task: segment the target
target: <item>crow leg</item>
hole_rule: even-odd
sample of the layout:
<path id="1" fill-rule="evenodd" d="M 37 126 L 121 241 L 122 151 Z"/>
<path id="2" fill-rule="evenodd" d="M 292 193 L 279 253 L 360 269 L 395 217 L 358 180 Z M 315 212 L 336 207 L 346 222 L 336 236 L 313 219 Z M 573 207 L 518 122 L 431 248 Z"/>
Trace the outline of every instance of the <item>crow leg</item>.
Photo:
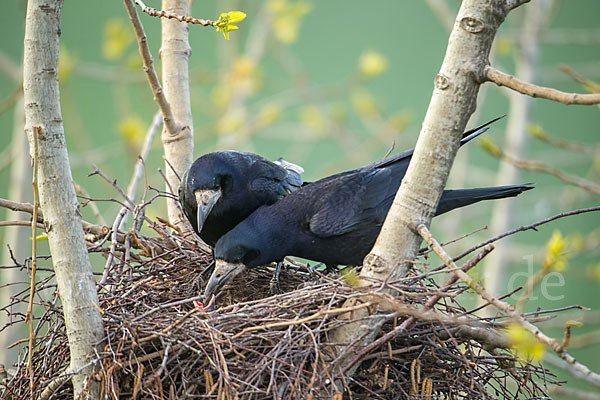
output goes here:
<path id="1" fill-rule="evenodd" d="M 279 262 L 277 262 L 273 277 L 270 283 L 270 292 L 273 294 L 283 293 L 280 284 L 280 275 L 281 271 L 284 266 L 283 260 Z"/>
<path id="2" fill-rule="evenodd" d="M 334 264 L 326 264 L 325 272 L 329 274 L 329 273 L 334 272 L 338 272 L 338 266 Z"/>

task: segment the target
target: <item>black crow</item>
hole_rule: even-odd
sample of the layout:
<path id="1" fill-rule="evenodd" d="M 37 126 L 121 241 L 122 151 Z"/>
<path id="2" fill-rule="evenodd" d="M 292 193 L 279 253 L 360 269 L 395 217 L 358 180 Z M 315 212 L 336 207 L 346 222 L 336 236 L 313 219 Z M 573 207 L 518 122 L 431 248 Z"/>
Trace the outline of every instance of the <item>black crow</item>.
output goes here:
<path id="1" fill-rule="evenodd" d="M 179 190 L 179 198 L 185 214 L 197 234 L 209 245 L 214 246 L 219 238 L 248 216 L 260 206 L 272 204 L 301 187 L 303 168 L 282 159 L 272 162 L 256 154 L 236 151 L 220 151 L 206 154 L 195 160 L 188 171 L 184 174 Z"/>
<path id="2" fill-rule="evenodd" d="M 184 175 L 179 190 L 179 197 L 184 213 L 195 231 L 207 244 L 214 246 L 219 238 L 248 216 L 260 206 L 272 204 L 303 185 L 301 175 L 304 171 L 301 167 L 281 159 L 272 162 L 256 154 L 236 151 L 220 151 L 206 154 L 198 158 Z M 392 163 L 401 163 L 405 170 L 414 150 L 409 150 L 358 169 L 345 172 L 328 177 L 331 179 L 361 171 L 384 167 Z M 499 117 L 487 123 L 464 133 L 461 146 L 485 131 L 487 126 L 499 119 Z"/>
<path id="3" fill-rule="evenodd" d="M 363 168 L 331 176 L 309 184 L 272 205 L 261 207 L 220 239 L 215 246 L 215 269 L 205 289 L 205 297 L 209 297 L 244 269 L 282 260 L 286 256 L 296 256 L 328 264 L 351 265 L 360 265 L 373 246 L 409 163 L 412 150 L 402 154 L 388 158 Z M 483 200 L 512 197 L 532 188 L 531 184 L 444 191 L 436 211 L 436 215 Z M 481 129 L 466 137 L 465 143 L 481 133 Z"/>

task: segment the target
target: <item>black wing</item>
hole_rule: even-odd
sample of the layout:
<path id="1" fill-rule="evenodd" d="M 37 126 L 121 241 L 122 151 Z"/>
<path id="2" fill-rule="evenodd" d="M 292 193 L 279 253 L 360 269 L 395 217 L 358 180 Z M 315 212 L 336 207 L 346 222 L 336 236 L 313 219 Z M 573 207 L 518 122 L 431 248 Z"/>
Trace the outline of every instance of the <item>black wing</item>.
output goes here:
<path id="1" fill-rule="evenodd" d="M 325 196 L 317 200 L 312 215 L 309 220 L 309 228 L 316 236 L 327 237 L 342 235 L 360 229 L 364 226 L 382 223 L 395 193 L 392 174 L 390 170 L 384 169 L 378 169 L 370 171 L 359 172 L 327 182 L 320 190 Z"/>
<path id="2" fill-rule="evenodd" d="M 265 159 L 258 160 L 253 163 L 249 175 L 250 180 L 249 184 L 249 188 L 257 197 L 263 197 L 267 193 L 274 195 L 279 199 L 294 191 L 299 189 L 302 185 L 301 173 L 304 172 L 302 168 L 294 164 L 288 162 L 280 158 L 277 162 L 272 162 Z"/>

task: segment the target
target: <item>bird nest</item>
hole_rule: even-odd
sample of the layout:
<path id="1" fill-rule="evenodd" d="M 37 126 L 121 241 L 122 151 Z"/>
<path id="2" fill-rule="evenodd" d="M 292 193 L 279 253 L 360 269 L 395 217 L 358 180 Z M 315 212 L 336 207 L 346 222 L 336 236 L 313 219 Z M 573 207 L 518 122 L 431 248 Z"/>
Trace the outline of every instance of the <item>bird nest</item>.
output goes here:
<path id="1" fill-rule="evenodd" d="M 478 318 L 459 303 L 465 288 L 460 282 L 442 290 L 426 264 L 416 264 L 410 275 L 401 281 L 386 283 L 397 296 L 372 295 L 369 318 L 377 318 L 384 323 L 375 339 L 388 335 L 390 340 L 365 352 L 365 346 L 352 346 L 348 363 L 336 367 L 334 331 L 349 321 L 347 300 L 365 298 L 365 291 L 349 284 L 353 279 L 335 274 L 328 275 L 295 265 L 283 269 L 278 282 L 274 281 L 273 267 L 248 270 L 226 287 L 213 312 L 204 312 L 191 302 L 210 274 L 212 258 L 190 241 L 162 230 L 161 240 L 138 238 L 134 242 L 140 250 L 117 248 L 117 262 L 98 286 L 99 304 L 104 323 L 105 341 L 99 346 L 95 362 L 98 368 L 94 379 L 100 380 L 104 398 L 164 399 L 187 398 L 248 399 L 277 398 L 370 398 L 393 399 L 434 397 L 448 399 L 542 397 L 555 378 L 541 366 L 516 359 L 510 350 L 489 343 L 479 336 L 461 333 L 460 326 L 434 318 L 419 318 L 418 310 L 435 294 L 441 297 L 431 311 L 441 316 L 459 316 L 470 321 L 472 329 L 495 330 L 503 321 Z M 35 322 L 37 340 L 33 350 L 34 398 L 72 399 L 72 389 L 68 379 L 69 351 L 64 321 L 53 276 L 49 275 L 36 284 L 41 302 L 35 307 L 42 310 Z M 30 382 L 27 370 L 28 347 L 23 343 L 19 363 L 14 366 L 14 375 L 0 389 L 0 397 L 7 399 L 25 399 L 30 397 Z M 412 316 L 417 318 L 406 330 L 395 329 Z M 26 288 L 12 303 L 26 302 L 29 295 Z M 108 244 L 92 249 L 107 254 Z M 352 365 L 359 368 L 349 374 Z"/>

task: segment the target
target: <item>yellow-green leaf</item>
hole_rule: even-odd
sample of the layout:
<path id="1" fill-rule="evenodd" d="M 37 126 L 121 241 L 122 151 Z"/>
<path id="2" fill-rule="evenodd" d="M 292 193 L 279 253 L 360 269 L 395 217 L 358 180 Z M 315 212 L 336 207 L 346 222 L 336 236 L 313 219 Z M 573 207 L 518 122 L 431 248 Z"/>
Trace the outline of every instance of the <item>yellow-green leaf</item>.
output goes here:
<path id="1" fill-rule="evenodd" d="M 119 122 L 118 129 L 119 132 L 125 141 L 130 144 L 136 145 L 142 143 L 145 137 L 146 130 L 146 126 L 144 122 L 140 117 L 136 115 L 132 115 L 123 120 Z"/>
<path id="2" fill-rule="evenodd" d="M 351 102 L 357 113 L 364 117 L 372 117 L 379 114 L 379 107 L 375 98 L 375 97 L 365 90 L 360 90 L 353 93 L 351 97 Z"/>
<path id="3" fill-rule="evenodd" d="M 373 51 L 366 51 L 360 56 L 359 61 L 359 71 L 362 76 L 366 78 L 372 78 L 377 76 L 383 73 L 387 69 L 388 65 L 387 59 L 381 54 L 377 52 Z"/>
<path id="4" fill-rule="evenodd" d="M 487 137 L 482 137 L 484 138 L 479 139 L 478 144 L 486 151 L 492 155 L 496 157 L 500 157 L 502 154 L 502 152 L 498 146 L 494 141 Z"/>
<path id="5" fill-rule="evenodd" d="M 540 124 L 532 124 L 534 125 L 530 125 L 526 128 L 529 133 L 529 134 L 537 138 L 544 139 L 547 137 L 547 133 L 545 132 Z"/>
<path id="6" fill-rule="evenodd" d="M 103 54 L 107 59 L 116 60 L 122 57 L 129 46 L 133 43 L 134 39 L 131 29 L 125 21 L 121 19 L 111 19 L 106 24 L 104 28 L 104 35 L 102 48 Z"/>
<path id="7" fill-rule="evenodd" d="M 567 320 L 565 324 L 566 326 L 571 327 L 581 327 L 584 325 L 583 322 L 576 320 Z"/>
<path id="8" fill-rule="evenodd" d="M 41 235 L 36 236 L 36 241 L 41 241 L 48 240 L 48 236 L 47 233 L 43 232 L 45 233 L 39 234 Z"/>
<path id="9" fill-rule="evenodd" d="M 229 22 L 230 24 L 234 24 L 240 22 L 246 18 L 246 14 L 243 12 L 237 11 L 233 11 L 226 14 L 229 16 Z"/>
<path id="10" fill-rule="evenodd" d="M 341 273 L 343 280 L 350 286 L 354 286 L 354 287 L 358 286 L 360 280 L 354 268 L 347 267 L 342 270 Z"/>
<path id="11" fill-rule="evenodd" d="M 247 17 L 245 13 L 237 11 L 226 13 L 222 13 L 217 21 L 212 24 L 216 28 L 217 32 L 222 32 L 227 41 L 229 39 L 229 32 L 240 29 L 235 25 L 232 24 L 240 22 Z"/>
<path id="12" fill-rule="evenodd" d="M 273 31 L 277 40 L 286 44 L 290 44 L 296 42 L 301 25 L 302 18 L 311 11 L 312 6 L 308 3 L 302 0 L 293 2 L 286 0 L 270 0 L 268 4 L 274 15 L 273 20 Z"/>
<path id="13" fill-rule="evenodd" d="M 544 261 L 544 268 L 549 269 L 551 268 L 557 271 L 562 271 L 566 268 L 567 264 L 568 257 L 565 253 L 567 246 L 567 240 L 563 236 L 559 230 L 555 230 L 552 236 L 548 242 L 546 246 L 546 253 Z"/>
<path id="14" fill-rule="evenodd" d="M 545 353 L 545 346 L 537 340 L 533 334 L 522 326 L 517 324 L 510 324 L 507 329 L 506 334 L 511 343 L 511 347 L 516 351 L 518 357 L 535 363 L 541 361 Z"/>

